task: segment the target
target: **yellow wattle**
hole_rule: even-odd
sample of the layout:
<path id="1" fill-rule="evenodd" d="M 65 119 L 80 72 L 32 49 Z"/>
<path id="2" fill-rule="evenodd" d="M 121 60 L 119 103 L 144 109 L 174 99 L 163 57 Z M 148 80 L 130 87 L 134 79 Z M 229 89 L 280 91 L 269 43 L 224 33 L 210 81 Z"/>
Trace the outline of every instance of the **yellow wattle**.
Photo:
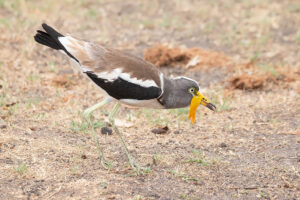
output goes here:
<path id="1" fill-rule="evenodd" d="M 189 119 L 192 118 L 192 122 L 194 125 L 195 120 L 196 110 L 199 105 L 201 102 L 201 98 L 200 98 L 196 96 L 194 96 L 191 101 L 189 115 Z"/>

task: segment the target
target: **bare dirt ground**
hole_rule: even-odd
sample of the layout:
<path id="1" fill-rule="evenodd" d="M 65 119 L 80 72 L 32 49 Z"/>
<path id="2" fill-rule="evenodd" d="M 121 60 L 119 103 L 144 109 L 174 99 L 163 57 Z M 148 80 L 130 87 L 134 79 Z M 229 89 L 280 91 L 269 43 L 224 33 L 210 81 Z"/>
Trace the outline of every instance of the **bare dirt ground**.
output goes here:
<path id="1" fill-rule="evenodd" d="M 57 0 L 33 1 L 17 0 L 0 0 L 0 188 L 0 199 L 192 199 L 300 199 L 300 88 L 299 84 L 300 62 L 300 5 L 298 0 L 276 1 L 232 1 L 178 1 L 115 1 L 101 0 L 95 1 Z M 112 162 L 111 170 L 103 169 L 98 158 L 98 152 L 89 127 L 80 114 L 84 109 L 102 100 L 103 96 L 96 87 L 71 68 L 67 59 L 59 53 L 35 43 L 32 37 L 42 22 L 46 22 L 64 33 L 71 33 L 80 38 L 97 42 L 142 56 L 159 66 L 166 75 L 184 75 L 196 79 L 202 87 L 201 92 L 211 98 L 218 108 L 218 112 L 214 113 L 205 108 L 198 108 L 195 126 L 188 119 L 188 109 L 167 110 L 135 109 L 122 108 L 117 118 L 119 127 L 133 156 L 143 165 L 149 168 L 143 174 L 138 176 L 130 170 L 126 156 L 116 134 L 103 135 L 100 130 L 113 104 L 94 112 L 94 124 L 99 142 L 108 160 Z M 155 134 L 150 130 L 168 125 L 169 131 L 165 134 Z"/>

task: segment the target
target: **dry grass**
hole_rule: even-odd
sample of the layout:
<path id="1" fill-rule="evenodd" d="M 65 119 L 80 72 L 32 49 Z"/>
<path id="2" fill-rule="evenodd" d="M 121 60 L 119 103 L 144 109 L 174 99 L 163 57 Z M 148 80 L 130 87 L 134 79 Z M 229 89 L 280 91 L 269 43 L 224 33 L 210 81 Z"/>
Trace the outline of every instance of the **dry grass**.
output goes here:
<path id="1" fill-rule="evenodd" d="M 281 79 L 275 83 L 271 82 L 259 90 L 227 90 L 228 81 L 233 76 L 247 73 L 270 74 L 277 65 L 276 72 L 287 71 L 299 72 L 299 30 L 300 22 L 298 1 L 203 1 L 100 1 L 16 0 L 0 1 L 0 136 L 0 199 L 189 199 L 300 199 L 300 161 L 299 152 L 300 116 L 299 77 L 292 81 Z M 198 80 L 203 93 L 213 99 L 219 109 L 215 114 L 204 108 L 198 109 L 197 122 L 193 127 L 188 119 L 187 109 L 155 111 L 157 110 L 122 108 L 118 118 L 123 120 L 120 128 L 132 153 L 140 163 L 149 167 L 150 171 L 140 176 L 132 176 L 127 160 L 116 135 L 101 135 L 100 128 L 96 129 L 100 144 L 112 166 L 108 172 L 99 163 L 97 149 L 89 130 L 81 117 L 81 112 L 86 108 L 100 101 L 103 97 L 93 85 L 72 70 L 63 55 L 36 44 L 33 40 L 34 34 L 44 20 L 64 33 L 72 33 L 76 36 L 141 55 L 145 49 L 158 43 L 187 48 L 197 47 L 207 52 L 218 52 L 230 57 L 235 64 L 252 61 L 258 70 L 237 67 L 232 70 L 211 67 L 204 71 L 200 69 L 161 68 L 166 74 L 185 75 Z M 95 127 L 102 126 L 112 105 L 108 106 L 94 113 Z M 152 134 L 151 129 L 166 125 L 170 128 L 166 134 Z"/>

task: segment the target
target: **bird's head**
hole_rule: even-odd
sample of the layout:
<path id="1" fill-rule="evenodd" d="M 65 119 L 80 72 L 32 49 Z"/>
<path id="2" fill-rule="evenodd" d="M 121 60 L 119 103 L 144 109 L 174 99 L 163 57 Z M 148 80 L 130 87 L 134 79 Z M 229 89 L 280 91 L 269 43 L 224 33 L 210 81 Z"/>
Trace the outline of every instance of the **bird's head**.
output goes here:
<path id="1" fill-rule="evenodd" d="M 210 101 L 200 93 L 198 84 L 195 80 L 185 77 L 180 77 L 173 79 L 173 80 L 178 83 L 176 84 L 178 89 L 181 91 L 176 94 L 181 94 L 181 98 L 184 102 L 186 105 L 184 106 L 190 105 L 189 118 L 190 119 L 191 118 L 193 124 L 195 121 L 196 110 L 199 105 L 201 105 L 205 106 L 211 110 L 216 111 L 216 107 L 214 104 L 210 103 Z"/>

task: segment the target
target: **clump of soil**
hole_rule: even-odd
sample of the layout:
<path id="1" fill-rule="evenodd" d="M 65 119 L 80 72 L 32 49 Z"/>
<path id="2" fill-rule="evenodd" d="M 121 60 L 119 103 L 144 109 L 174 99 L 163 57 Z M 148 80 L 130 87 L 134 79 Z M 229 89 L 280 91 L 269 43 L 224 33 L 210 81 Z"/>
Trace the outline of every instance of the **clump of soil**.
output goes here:
<path id="1" fill-rule="evenodd" d="M 291 69 L 287 68 L 286 69 L 285 71 L 274 71 L 274 73 L 264 72 L 260 71 L 256 69 L 251 69 L 249 70 L 253 73 L 251 74 L 245 73 L 238 75 L 233 76 L 229 81 L 231 88 L 235 89 L 250 90 L 257 89 L 261 89 L 268 83 L 272 83 L 279 84 L 293 82 L 297 80 L 299 80 L 299 72 L 296 72 Z"/>
<path id="2" fill-rule="evenodd" d="M 187 55 L 185 51 L 180 48 L 177 47 L 171 48 L 168 47 L 163 45 L 159 45 L 146 49 L 144 56 L 145 60 L 146 60 L 152 63 L 156 66 L 160 67 L 165 66 L 174 66 L 180 64 L 186 64 L 189 60 L 190 59 L 189 55 Z"/>
<path id="3" fill-rule="evenodd" d="M 246 74 L 243 74 L 239 75 L 232 77 L 229 81 L 233 89 L 251 90 L 255 89 L 259 89 L 263 88 L 264 84 L 266 80 L 266 77 L 261 75 L 262 76 L 250 75 Z"/>
<path id="4" fill-rule="evenodd" d="M 57 87 L 71 88 L 74 84 L 75 86 L 75 82 L 66 75 L 59 75 L 55 76 L 52 80 L 52 84 L 50 85 Z"/>
<path id="5" fill-rule="evenodd" d="M 264 68 L 260 66 L 254 61 L 250 61 L 243 63 L 234 63 L 231 58 L 219 52 L 197 48 L 188 48 L 188 49 L 176 47 L 171 47 L 164 45 L 157 45 L 146 50 L 144 54 L 144 58 L 158 67 L 162 67 L 166 66 L 180 68 L 189 69 L 189 68 L 205 70 L 214 67 L 226 67 L 226 69 L 232 72 L 241 72 L 243 73 L 231 77 L 228 81 L 232 89 L 252 90 L 264 88 L 267 84 L 272 83 L 279 84 L 293 82 L 300 79 L 299 78 L 300 73 L 295 71 L 289 67 L 282 66 L 278 67 L 274 66 L 268 66 Z"/>
<path id="6" fill-rule="evenodd" d="M 198 60 L 197 64 L 195 66 L 201 67 L 205 66 L 210 67 L 218 67 L 229 66 L 232 60 L 231 58 L 221 53 L 215 51 L 199 49 L 200 48 L 189 48 L 191 49 L 187 49 L 187 53 L 191 55 L 189 56 L 192 58 L 197 58 L 194 60 Z"/>
<path id="7" fill-rule="evenodd" d="M 282 70 L 277 72 L 280 73 L 280 80 L 286 82 L 292 82 L 296 81 L 300 79 L 300 71 L 296 71 L 291 69 L 289 69 L 284 71 Z"/>
<path id="8" fill-rule="evenodd" d="M 205 50 L 198 48 L 193 48 L 185 49 L 177 47 L 170 47 L 163 45 L 158 45 L 147 49 L 144 54 L 144 58 L 148 61 L 159 67 L 169 66 L 176 67 L 186 67 L 184 68 L 197 67 L 204 68 L 226 66 L 232 60 L 227 56 L 218 52 Z"/>

